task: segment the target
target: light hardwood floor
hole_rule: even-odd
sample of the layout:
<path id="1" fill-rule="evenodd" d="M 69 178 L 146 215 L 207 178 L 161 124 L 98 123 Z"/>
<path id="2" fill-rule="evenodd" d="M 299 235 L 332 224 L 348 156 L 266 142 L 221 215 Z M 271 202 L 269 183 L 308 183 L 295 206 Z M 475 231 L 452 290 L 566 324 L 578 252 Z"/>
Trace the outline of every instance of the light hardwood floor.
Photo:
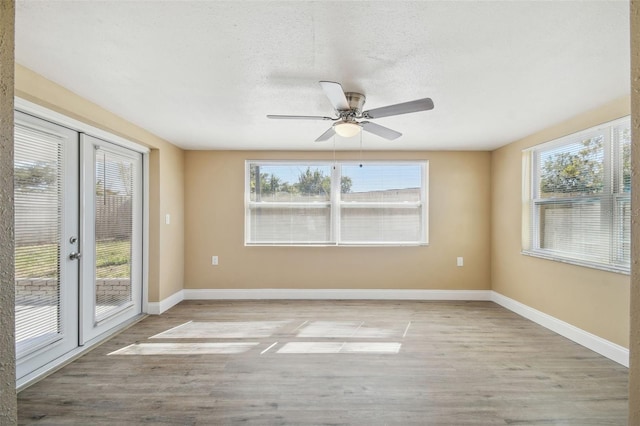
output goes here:
<path id="1" fill-rule="evenodd" d="M 142 424 L 189 425 L 263 424 L 268 425 L 348 424 L 357 425 L 625 425 L 627 417 L 627 369 L 490 302 L 335 301 L 185 301 L 160 316 L 150 316 L 69 365 L 19 394 L 19 420 L 21 424 L 137 425 Z"/>

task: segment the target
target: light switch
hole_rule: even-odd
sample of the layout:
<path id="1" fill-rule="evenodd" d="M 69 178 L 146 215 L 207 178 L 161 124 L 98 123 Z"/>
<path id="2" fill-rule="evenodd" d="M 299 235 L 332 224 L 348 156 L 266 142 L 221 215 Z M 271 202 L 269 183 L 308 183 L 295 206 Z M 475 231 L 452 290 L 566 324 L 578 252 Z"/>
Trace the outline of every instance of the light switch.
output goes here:
<path id="1" fill-rule="evenodd" d="M 170 214 L 166 214 L 165 217 L 165 224 L 169 225 L 170 223 Z"/>
<path id="2" fill-rule="evenodd" d="M 463 257 L 457 257 L 457 265 L 458 267 L 462 267 L 463 265 Z"/>

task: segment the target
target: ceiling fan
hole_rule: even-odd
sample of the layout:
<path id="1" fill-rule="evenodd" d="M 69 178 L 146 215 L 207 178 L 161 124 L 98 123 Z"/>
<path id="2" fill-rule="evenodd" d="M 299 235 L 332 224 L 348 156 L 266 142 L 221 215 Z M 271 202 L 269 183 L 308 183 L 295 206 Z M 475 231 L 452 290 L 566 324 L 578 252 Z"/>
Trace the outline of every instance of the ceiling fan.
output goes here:
<path id="1" fill-rule="evenodd" d="M 345 92 L 339 83 L 328 81 L 319 81 L 320 85 L 334 108 L 336 117 L 318 116 L 284 115 L 266 115 L 271 119 L 320 120 L 327 120 L 336 122 L 329 129 L 317 138 L 315 142 L 328 140 L 336 134 L 345 137 L 355 136 L 363 130 L 389 140 L 397 139 L 402 133 L 374 123 L 367 120 L 434 109 L 433 101 L 429 98 L 425 98 L 364 111 L 362 109 L 366 99 L 363 94 L 355 92 Z"/>

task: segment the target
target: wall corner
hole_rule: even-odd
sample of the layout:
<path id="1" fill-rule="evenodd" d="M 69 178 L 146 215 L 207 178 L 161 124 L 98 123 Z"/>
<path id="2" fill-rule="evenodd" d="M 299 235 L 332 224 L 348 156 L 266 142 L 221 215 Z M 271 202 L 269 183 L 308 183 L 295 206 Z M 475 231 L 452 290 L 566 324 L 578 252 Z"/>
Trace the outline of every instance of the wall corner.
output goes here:
<path id="1" fill-rule="evenodd" d="M 0 207 L 0 276 L 0 425 L 17 424 L 17 405 L 15 367 L 15 293 L 14 270 L 14 203 L 13 166 L 14 138 L 13 134 L 14 116 L 14 95 L 15 61 L 14 57 L 15 41 L 15 0 L 2 0 L 0 4 Z"/>

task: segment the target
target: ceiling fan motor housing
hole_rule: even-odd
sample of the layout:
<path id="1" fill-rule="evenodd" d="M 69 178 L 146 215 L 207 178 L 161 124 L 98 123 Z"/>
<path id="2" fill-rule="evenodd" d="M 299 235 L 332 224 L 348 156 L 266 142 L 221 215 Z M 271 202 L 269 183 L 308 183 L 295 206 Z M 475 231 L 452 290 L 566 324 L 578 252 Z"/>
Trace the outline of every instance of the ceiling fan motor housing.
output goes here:
<path id="1" fill-rule="evenodd" d="M 345 96 L 349 105 L 350 109 L 346 111 L 339 111 L 339 113 L 349 112 L 351 116 L 352 115 L 357 116 L 361 116 L 366 98 L 363 94 L 355 92 L 345 92 Z M 341 116 L 344 114 L 340 114 Z"/>

